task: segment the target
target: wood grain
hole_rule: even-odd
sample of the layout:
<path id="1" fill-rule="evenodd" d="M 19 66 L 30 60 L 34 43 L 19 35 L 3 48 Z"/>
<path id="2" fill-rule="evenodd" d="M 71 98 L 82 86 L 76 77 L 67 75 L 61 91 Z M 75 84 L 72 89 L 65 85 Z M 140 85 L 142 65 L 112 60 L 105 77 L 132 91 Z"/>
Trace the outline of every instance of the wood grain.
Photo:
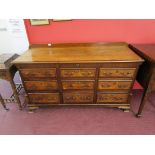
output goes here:
<path id="1" fill-rule="evenodd" d="M 99 80 L 98 87 L 99 90 L 129 90 L 131 86 L 132 82 L 132 80 L 128 81 L 123 80 L 125 81 L 121 81 L 111 80 L 112 81 L 108 80 Z"/>
<path id="2" fill-rule="evenodd" d="M 91 103 L 93 103 L 93 93 L 91 92 L 72 92 L 68 93 L 63 93 L 64 103 L 73 103 L 71 104 L 78 103 L 88 103 L 86 102 Z"/>
<path id="3" fill-rule="evenodd" d="M 76 90 L 77 89 L 82 89 L 80 90 L 87 89 L 94 89 L 94 81 L 88 81 L 84 80 L 86 81 L 82 80 L 83 81 L 79 80 L 81 81 L 73 80 L 63 81 L 65 80 L 62 81 L 62 86 L 64 90 L 72 89 Z"/>
<path id="4" fill-rule="evenodd" d="M 116 94 L 110 93 L 112 94 L 104 93 L 98 93 L 97 102 L 100 103 L 104 103 L 102 102 L 107 103 L 126 103 L 128 99 L 128 94 L 124 94 L 114 93 Z"/>
<path id="5" fill-rule="evenodd" d="M 29 80 L 41 78 L 46 78 L 44 79 L 49 78 L 56 77 L 56 69 L 54 68 L 37 68 L 31 69 L 27 68 L 25 69 L 21 69 L 20 71 L 22 75 L 22 76 L 25 80 Z"/>
<path id="6" fill-rule="evenodd" d="M 55 105 L 97 105 L 114 106 L 120 108 L 120 104 L 125 109 L 129 109 L 130 103 L 129 97 L 131 92 L 132 87 L 136 76 L 136 72 L 139 66 L 144 60 L 136 54 L 130 49 L 128 47 L 126 43 L 69 43 L 67 44 L 59 44 L 49 47 L 46 45 L 37 45 L 31 46 L 31 48 L 18 59 L 14 63 L 18 68 L 20 72 L 29 100 L 28 106 L 40 106 L 51 105 L 57 103 L 59 103 Z"/>
<path id="7" fill-rule="evenodd" d="M 61 67 L 61 77 L 65 77 L 63 78 L 68 77 L 95 77 L 95 76 L 96 69 L 92 68 L 94 69 L 88 68 L 82 68 L 84 69 L 80 68 L 76 69 L 78 68 L 66 68 L 62 69 Z"/>
<path id="8" fill-rule="evenodd" d="M 46 63 L 50 62 L 61 63 L 67 63 L 74 62 L 72 63 L 79 62 L 104 62 L 102 61 L 110 62 L 117 61 L 138 62 L 142 62 L 143 60 L 137 55 L 127 46 L 126 45 L 112 44 L 108 43 L 108 47 L 105 42 L 104 44 L 98 44 L 91 46 L 92 45 L 85 46 L 84 44 L 80 44 L 77 46 L 73 46 L 69 44 L 59 46 L 59 45 L 47 48 L 44 47 L 32 48 L 26 51 L 23 55 L 16 59 L 13 63 L 28 63 L 32 62 L 35 63 L 42 62 Z"/>
<path id="9" fill-rule="evenodd" d="M 113 69 L 109 68 L 101 68 L 100 71 L 100 75 L 98 76 L 103 77 L 129 77 L 129 78 L 133 77 L 135 70 L 135 68 L 111 68 Z"/>
<path id="10" fill-rule="evenodd" d="M 59 103 L 59 94 L 57 93 L 29 93 L 28 96 L 32 103 L 37 103 L 35 104 L 40 103 Z"/>
<path id="11" fill-rule="evenodd" d="M 58 90 L 58 85 L 56 80 L 52 81 L 24 81 L 26 90 L 29 91 L 47 91 L 54 90 Z"/>

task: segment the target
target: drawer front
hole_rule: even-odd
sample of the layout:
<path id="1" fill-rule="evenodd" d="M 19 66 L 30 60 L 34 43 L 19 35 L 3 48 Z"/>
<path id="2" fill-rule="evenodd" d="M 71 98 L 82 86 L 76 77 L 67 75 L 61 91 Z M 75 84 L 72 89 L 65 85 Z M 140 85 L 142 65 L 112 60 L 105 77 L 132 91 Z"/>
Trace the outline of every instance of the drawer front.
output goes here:
<path id="1" fill-rule="evenodd" d="M 119 93 L 121 94 L 118 93 L 114 94 L 102 93 L 98 93 L 97 100 L 98 103 L 126 103 L 128 99 L 128 94 L 123 94 Z"/>
<path id="2" fill-rule="evenodd" d="M 62 86 L 64 90 L 71 89 L 76 89 L 74 90 L 79 89 L 94 89 L 94 81 L 62 81 Z"/>
<path id="3" fill-rule="evenodd" d="M 134 75 L 135 71 L 134 67 L 133 69 L 131 68 L 125 69 L 124 67 L 123 69 L 121 68 L 122 69 L 116 68 L 117 69 L 105 68 L 101 68 L 100 71 L 99 76 L 102 77 L 123 77 L 132 78 Z"/>
<path id="4" fill-rule="evenodd" d="M 77 103 L 83 103 L 81 102 L 86 103 L 93 103 L 93 93 L 88 93 L 84 92 L 86 93 L 82 92 L 84 93 L 76 92 L 78 93 L 64 93 L 63 95 L 64 103 L 74 103 L 72 104 Z"/>
<path id="5" fill-rule="evenodd" d="M 22 77 L 26 80 L 31 80 L 41 78 L 45 79 L 43 78 L 49 78 L 56 77 L 56 69 L 54 68 L 37 68 L 35 69 L 21 69 L 20 71 L 22 75 Z"/>
<path id="6" fill-rule="evenodd" d="M 131 86 L 132 81 L 106 81 L 102 80 L 104 81 L 100 80 L 98 84 L 98 89 L 101 90 L 111 90 L 115 89 L 120 90 L 118 89 L 123 90 L 129 90 Z"/>
<path id="7" fill-rule="evenodd" d="M 36 103 L 59 103 L 59 94 L 57 93 L 29 93 L 28 96 L 30 100 L 30 102 L 38 104 Z"/>
<path id="8" fill-rule="evenodd" d="M 42 91 L 57 90 L 58 89 L 58 85 L 56 80 L 54 81 L 27 81 L 23 82 L 25 83 L 26 90 L 30 91 L 34 91 L 34 90 L 38 91 Z"/>
<path id="9" fill-rule="evenodd" d="M 86 68 L 84 69 L 75 69 L 77 68 L 69 69 L 70 68 L 66 69 L 68 68 L 64 69 L 66 68 L 60 70 L 61 74 L 61 77 L 65 78 L 69 77 L 67 78 L 72 77 L 95 77 L 96 68 L 95 70 L 95 68 L 93 69 Z"/>

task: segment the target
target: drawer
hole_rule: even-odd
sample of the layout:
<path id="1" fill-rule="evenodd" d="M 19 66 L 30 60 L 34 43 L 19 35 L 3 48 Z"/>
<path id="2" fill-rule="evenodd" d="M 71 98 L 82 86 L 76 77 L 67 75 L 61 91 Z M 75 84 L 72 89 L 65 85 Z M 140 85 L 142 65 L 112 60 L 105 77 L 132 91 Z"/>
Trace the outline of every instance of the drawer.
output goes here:
<path id="1" fill-rule="evenodd" d="M 121 93 L 112 93 L 114 94 L 110 93 L 112 94 L 108 93 L 98 93 L 97 98 L 97 103 L 127 103 L 129 94 Z"/>
<path id="2" fill-rule="evenodd" d="M 71 89 L 94 89 L 94 81 L 62 81 L 62 86 L 64 90 Z"/>
<path id="3" fill-rule="evenodd" d="M 30 102 L 38 104 L 36 103 L 59 103 L 59 94 L 57 93 L 29 93 L 28 96 L 30 100 Z"/>
<path id="4" fill-rule="evenodd" d="M 70 78 L 75 77 L 95 77 L 96 69 L 94 68 L 89 69 L 91 68 L 82 68 L 84 69 L 80 68 L 78 69 L 76 68 L 62 68 L 60 69 L 61 77 L 66 78 L 72 77 Z"/>
<path id="5" fill-rule="evenodd" d="M 130 78 L 134 77 L 135 69 L 136 68 L 100 68 L 100 71 L 99 76 L 102 77 L 121 77 L 126 78 L 124 77 L 129 78 Z"/>
<path id="6" fill-rule="evenodd" d="M 101 90 L 116 90 L 114 89 L 121 90 L 129 90 L 131 86 L 132 82 L 131 80 L 121 81 L 116 81 L 112 80 L 114 81 L 110 80 L 112 81 L 108 80 L 99 80 L 98 85 L 98 89 Z"/>
<path id="7" fill-rule="evenodd" d="M 56 77 L 56 68 L 37 68 L 33 69 L 21 69 L 20 71 L 22 75 L 22 77 L 26 80 L 30 80 L 43 79 L 47 79 L 51 78 Z"/>
<path id="8" fill-rule="evenodd" d="M 56 80 L 52 80 L 54 81 L 26 81 L 24 82 L 26 90 L 29 91 L 44 91 L 57 90 L 58 89 L 58 85 Z"/>
<path id="9" fill-rule="evenodd" d="M 93 92 L 73 92 L 75 93 L 72 92 L 70 93 L 64 93 L 63 96 L 64 103 L 74 103 L 72 104 L 77 103 L 75 104 L 80 103 L 93 103 Z"/>

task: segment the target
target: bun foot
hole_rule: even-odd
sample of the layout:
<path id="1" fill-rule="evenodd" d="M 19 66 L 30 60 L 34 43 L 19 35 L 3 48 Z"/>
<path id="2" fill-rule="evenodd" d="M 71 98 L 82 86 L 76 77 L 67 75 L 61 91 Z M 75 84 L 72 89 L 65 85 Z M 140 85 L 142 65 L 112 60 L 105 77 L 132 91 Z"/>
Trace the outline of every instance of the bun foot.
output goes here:
<path id="1" fill-rule="evenodd" d="M 130 109 L 123 109 L 123 112 L 130 112 Z"/>
<path id="2" fill-rule="evenodd" d="M 37 107 L 29 107 L 28 109 L 28 113 L 33 113 L 39 108 Z"/>
<path id="3" fill-rule="evenodd" d="M 128 106 L 122 106 L 118 107 L 120 110 L 123 110 L 123 112 L 130 112 L 130 107 Z"/>

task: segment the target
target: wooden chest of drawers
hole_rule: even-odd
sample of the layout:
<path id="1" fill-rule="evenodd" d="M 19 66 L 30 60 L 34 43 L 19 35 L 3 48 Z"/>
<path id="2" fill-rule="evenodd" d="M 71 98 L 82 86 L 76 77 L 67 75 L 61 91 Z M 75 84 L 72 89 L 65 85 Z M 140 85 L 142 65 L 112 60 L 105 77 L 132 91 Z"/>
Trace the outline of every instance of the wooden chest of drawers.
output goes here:
<path id="1" fill-rule="evenodd" d="M 123 43 L 78 43 L 76 44 L 58 44 L 51 47 L 44 45 L 33 46 L 24 54 L 19 58 L 14 61 L 14 63 L 18 68 L 23 81 L 24 86 L 27 93 L 28 105 L 30 109 L 36 107 L 51 105 L 99 105 L 122 108 L 123 109 L 130 109 L 130 99 L 131 91 L 139 65 L 144 61 L 131 50 L 128 48 L 127 44 Z"/>

